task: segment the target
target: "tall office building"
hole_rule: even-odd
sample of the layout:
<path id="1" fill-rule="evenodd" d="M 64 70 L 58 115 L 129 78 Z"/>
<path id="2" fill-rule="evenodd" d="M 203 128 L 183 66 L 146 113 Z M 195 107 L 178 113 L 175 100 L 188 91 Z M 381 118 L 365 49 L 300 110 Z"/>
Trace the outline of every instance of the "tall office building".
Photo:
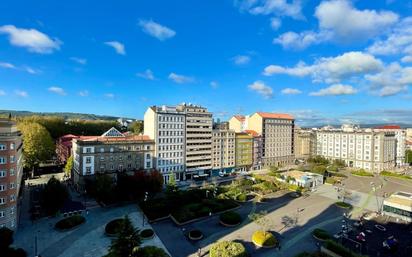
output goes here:
<path id="1" fill-rule="evenodd" d="M 174 175 L 177 182 L 178 181 L 185 180 L 184 174 L 185 168 L 186 148 L 185 140 L 186 142 L 186 118 L 185 111 L 182 107 L 159 106 L 153 106 L 148 108 L 144 116 L 144 134 L 147 135 L 155 141 L 155 167 L 163 174 L 165 185 L 170 181 L 170 176 Z"/>
<path id="2" fill-rule="evenodd" d="M 212 168 L 212 131 L 213 125 L 212 114 L 204 107 L 191 104 L 181 104 L 176 108 L 183 110 L 186 116 L 185 140 L 186 148 L 185 162 L 186 168 L 186 179 L 190 179 L 194 176 L 204 176 L 210 173 Z"/>
<path id="3" fill-rule="evenodd" d="M 324 128 L 316 132 L 316 154 L 332 160 L 337 159 L 344 160 L 349 167 L 361 168 L 367 170 L 377 172 L 384 170 L 393 168 L 395 165 L 396 145 L 395 132 L 375 132 L 370 129 L 361 129 L 351 126 L 343 125 L 341 129 Z"/>
<path id="4" fill-rule="evenodd" d="M 223 129 L 224 130 L 219 129 L 215 129 L 212 133 L 212 171 L 213 175 L 222 174 L 227 174 L 233 172 L 235 169 L 235 132 L 231 130 Z"/>
<path id="5" fill-rule="evenodd" d="M 22 140 L 21 134 L 17 128 L 15 122 L 5 119 L 0 119 L 0 227 L 7 227 L 13 230 L 16 229 L 18 221 L 18 200 L 23 171 Z"/>
<path id="6" fill-rule="evenodd" d="M 402 129 L 400 126 L 394 125 L 385 125 L 383 126 L 375 127 L 374 130 L 375 131 L 395 132 L 396 146 L 396 166 L 401 167 L 405 165 L 405 161 L 406 141 L 406 130 Z"/>
<path id="7" fill-rule="evenodd" d="M 316 154 L 316 142 L 315 131 L 306 129 L 302 129 L 298 128 L 300 129 L 295 129 L 295 143 L 294 148 L 295 158 L 298 159 L 307 159 L 312 156 Z"/>

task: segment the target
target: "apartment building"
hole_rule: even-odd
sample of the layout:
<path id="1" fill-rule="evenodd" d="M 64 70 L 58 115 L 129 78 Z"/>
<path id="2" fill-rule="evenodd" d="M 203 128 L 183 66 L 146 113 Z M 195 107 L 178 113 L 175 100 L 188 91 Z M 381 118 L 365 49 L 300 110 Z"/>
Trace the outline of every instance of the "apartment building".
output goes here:
<path id="1" fill-rule="evenodd" d="M 248 134 L 253 137 L 253 157 L 252 170 L 258 170 L 262 168 L 262 163 L 263 147 L 262 136 L 255 131 L 253 130 L 245 130 L 244 132 Z"/>
<path id="2" fill-rule="evenodd" d="M 307 159 L 311 157 L 312 155 L 316 155 L 316 139 L 314 131 L 310 130 L 297 128 L 296 130 L 295 128 L 295 140 L 294 148 L 295 158 L 298 159 Z"/>
<path id="3" fill-rule="evenodd" d="M 396 125 L 386 125 L 382 126 L 376 127 L 372 130 L 379 132 L 380 131 L 393 132 L 395 133 L 396 145 L 396 165 L 397 167 L 401 167 L 405 165 L 405 161 L 406 141 L 406 130 L 402 129 L 400 126 Z"/>
<path id="4" fill-rule="evenodd" d="M 294 118 L 288 114 L 258 112 L 245 118 L 244 125 L 249 130 L 253 130 L 262 136 L 262 166 L 270 166 L 274 165 L 279 166 L 293 163 L 294 159 Z"/>
<path id="5" fill-rule="evenodd" d="M 235 138 L 235 155 L 236 163 L 235 161 L 236 168 L 237 170 L 242 171 L 246 171 L 251 169 L 253 162 L 253 136 L 252 136 L 247 133 L 242 132 L 240 133 L 236 133 Z"/>
<path id="6" fill-rule="evenodd" d="M 370 129 L 360 129 L 355 127 L 344 125 L 341 129 L 325 128 L 316 132 L 317 145 L 316 150 L 316 154 L 330 159 L 343 159 L 349 167 L 360 168 L 371 171 L 376 172 L 393 168 L 396 164 L 395 160 L 396 152 L 396 140 L 394 132 L 376 132 Z"/>
<path id="7" fill-rule="evenodd" d="M 121 133 L 113 127 L 101 136 L 82 136 L 73 140 L 73 168 L 72 175 L 73 181 L 79 190 L 83 190 L 84 184 L 86 178 L 93 178 L 98 174 L 106 174 L 111 175 L 115 179 L 117 173 L 122 172 L 130 173 L 134 171 L 143 170 L 153 170 L 154 155 L 155 149 L 154 141 L 147 136 L 127 135 Z"/>
<path id="8" fill-rule="evenodd" d="M 171 176 L 175 176 L 175 181 L 180 181 L 185 179 L 184 173 L 185 169 L 186 150 L 185 136 L 186 138 L 186 115 L 184 109 L 180 107 L 162 106 L 153 106 L 148 108 L 144 116 L 144 134 L 153 139 L 155 143 L 155 166 L 163 175 L 165 185 L 169 182 Z"/>
<path id="9" fill-rule="evenodd" d="M 190 104 L 184 104 L 184 103 L 176 107 L 184 111 L 186 116 L 185 139 L 185 153 L 186 179 L 192 179 L 194 175 L 199 176 L 205 176 L 211 173 L 212 165 L 212 128 L 213 126 L 212 113 L 208 112 L 207 108 L 201 106 Z"/>
<path id="10" fill-rule="evenodd" d="M 0 227 L 7 227 L 13 230 L 16 230 L 18 222 L 18 200 L 22 177 L 23 172 L 22 139 L 21 133 L 18 130 L 15 122 L 5 119 L 0 119 Z"/>
<path id="11" fill-rule="evenodd" d="M 249 128 L 247 126 L 248 116 L 240 115 L 234 115 L 229 121 L 229 128 L 233 130 L 237 133 L 243 132 Z"/>
<path id="12" fill-rule="evenodd" d="M 233 130 L 223 129 L 215 129 L 212 133 L 212 175 L 225 174 L 232 173 L 235 169 L 235 133 Z"/>
<path id="13" fill-rule="evenodd" d="M 60 164 L 64 164 L 66 163 L 68 158 L 71 156 L 72 152 L 72 140 L 76 138 L 78 138 L 80 137 L 75 135 L 69 134 L 63 136 L 58 138 L 56 141 L 56 155 L 58 160 Z"/>

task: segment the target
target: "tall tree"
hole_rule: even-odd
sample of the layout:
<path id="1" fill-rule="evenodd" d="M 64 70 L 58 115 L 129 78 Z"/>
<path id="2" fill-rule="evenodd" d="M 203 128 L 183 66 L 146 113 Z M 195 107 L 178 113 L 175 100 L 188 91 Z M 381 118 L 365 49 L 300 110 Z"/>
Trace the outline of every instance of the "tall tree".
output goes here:
<path id="1" fill-rule="evenodd" d="M 122 223 L 121 222 L 121 227 L 119 232 L 117 238 L 113 240 L 111 245 L 109 249 L 109 253 L 106 257 L 132 257 L 137 251 L 141 243 L 141 239 L 139 234 L 139 230 L 135 229 L 130 219 L 126 215 Z"/>
<path id="2" fill-rule="evenodd" d="M 62 207 L 69 196 L 67 189 L 59 180 L 54 177 L 51 177 L 42 192 L 42 201 L 45 208 L 48 213 L 48 214 L 52 215 L 54 214 Z"/>
<path id="3" fill-rule="evenodd" d="M 67 160 L 66 164 L 64 168 L 64 171 L 67 176 L 70 176 L 72 170 L 73 164 L 73 156 L 71 155 Z"/>
<path id="4" fill-rule="evenodd" d="M 22 132 L 23 136 L 23 149 L 25 164 L 26 168 L 32 169 L 37 166 L 41 163 L 46 161 L 50 159 L 54 153 L 55 146 L 51 137 L 48 131 L 41 125 L 37 123 L 29 122 L 23 122 L 18 124 L 18 129 Z"/>
<path id="5" fill-rule="evenodd" d="M 135 134 L 138 134 L 143 133 L 143 121 L 134 121 L 129 125 L 128 130 Z"/>

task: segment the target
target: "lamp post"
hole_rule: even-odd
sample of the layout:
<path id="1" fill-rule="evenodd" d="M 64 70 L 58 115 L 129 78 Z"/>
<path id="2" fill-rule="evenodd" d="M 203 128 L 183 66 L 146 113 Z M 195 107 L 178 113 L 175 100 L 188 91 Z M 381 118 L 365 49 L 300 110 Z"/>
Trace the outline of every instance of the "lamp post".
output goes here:
<path id="1" fill-rule="evenodd" d="M 142 209 L 142 227 L 144 227 L 145 223 L 145 215 Z M 146 203 L 148 196 L 148 192 L 145 192 L 144 197 L 144 203 Z"/>

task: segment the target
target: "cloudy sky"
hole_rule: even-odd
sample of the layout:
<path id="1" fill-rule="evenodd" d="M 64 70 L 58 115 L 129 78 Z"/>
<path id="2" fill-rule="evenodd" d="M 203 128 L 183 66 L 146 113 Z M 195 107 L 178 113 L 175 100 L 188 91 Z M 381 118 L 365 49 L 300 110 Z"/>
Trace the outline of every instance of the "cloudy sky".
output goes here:
<path id="1" fill-rule="evenodd" d="M 0 109 L 61 112 L 81 112 L 142 118 L 145 110 L 150 105 L 173 104 L 188 102 L 204 105 L 222 119 L 238 113 L 247 114 L 257 111 L 286 112 L 293 114 L 301 125 L 347 122 L 360 123 L 412 123 L 412 94 L 409 87 L 412 83 L 412 15 L 412 0 L 386 0 L 364 1 L 336 0 L 315 1 L 305 0 L 193 0 L 99 1 L 95 0 L 45 1 L 4 0 L 0 7 Z"/>

